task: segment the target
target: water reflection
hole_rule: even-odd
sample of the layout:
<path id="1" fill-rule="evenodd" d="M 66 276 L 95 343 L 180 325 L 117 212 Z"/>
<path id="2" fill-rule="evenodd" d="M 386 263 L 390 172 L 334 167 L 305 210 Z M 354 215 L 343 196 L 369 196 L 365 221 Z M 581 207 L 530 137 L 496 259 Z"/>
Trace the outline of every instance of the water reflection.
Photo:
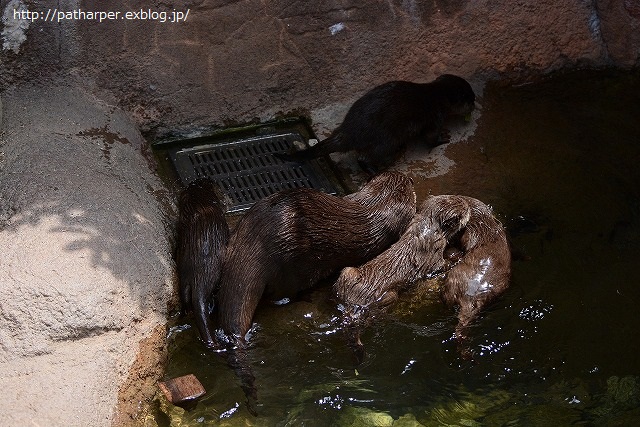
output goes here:
<path id="1" fill-rule="evenodd" d="M 542 300 L 535 300 L 531 305 L 522 309 L 519 314 L 520 318 L 531 322 L 540 321 L 544 318 L 546 314 L 550 313 L 553 309 L 553 305 L 544 303 Z"/>
<path id="2" fill-rule="evenodd" d="M 479 344 L 480 350 L 478 353 L 479 356 L 483 356 L 488 355 L 495 353 L 496 353 L 509 345 L 510 343 L 511 342 L 507 341 L 503 343 L 499 343 L 493 342 L 485 344 Z"/>

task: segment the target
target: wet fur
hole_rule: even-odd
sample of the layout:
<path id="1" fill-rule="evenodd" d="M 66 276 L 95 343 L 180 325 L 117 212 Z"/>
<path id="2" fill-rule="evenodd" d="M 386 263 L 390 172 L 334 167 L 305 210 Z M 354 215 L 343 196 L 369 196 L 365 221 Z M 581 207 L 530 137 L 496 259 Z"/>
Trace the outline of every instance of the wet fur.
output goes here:
<path id="1" fill-rule="evenodd" d="M 359 362 L 364 358 L 364 349 L 359 338 L 361 329 L 365 327 L 372 312 L 382 310 L 396 301 L 400 292 L 408 288 L 417 281 L 443 272 L 451 265 L 445 253 L 450 241 L 468 223 L 470 216 L 470 208 L 466 199 L 461 196 L 433 196 L 426 201 L 405 232 L 397 242 L 375 258 L 359 267 L 345 267 L 334 285 L 334 291 L 338 298 L 344 304 L 345 328 L 349 343 L 352 347 Z"/>
<path id="2" fill-rule="evenodd" d="M 193 311 L 196 324 L 201 338 L 208 347 L 214 345 L 214 329 L 209 316 L 209 309 L 213 304 L 215 289 L 220 278 L 222 259 L 229 237 L 229 229 L 224 216 L 224 208 L 217 195 L 217 186 L 204 178 L 190 184 L 179 196 L 179 217 L 177 225 L 177 243 L 176 260 L 179 282 L 181 307 L 183 311 Z"/>
<path id="3" fill-rule="evenodd" d="M 369 309 L 386 307 L 397 299 L 398 292 L 419 280 L 441 273 L 449 263 L 444 253 L 450 239 L 468 223 L 470 212 L 469 207 L 460 196 L 447 196 L 446 204 L 425 203 L 400 239 L 389 248 L 370 261 L 359 267 L 348 267 L 343 269 L 340 276 L 334 285 L 334 289 L 340 300 L 349 305 L 356 305 Z M 442 200 L 441 196 L 431 197 L 431 200 Z"/>
<path id="4" fill-rule="evenodd" d="M 415 195 L 411 180 L 400 173 L 385 173 L 375 177 L 358 192 L 343 198 L 333 196 L 310 189 L 297 189 L 280 192 L 257 202 L 241 219 L 231 236 L 225 258 L 218 296 L 218 326 L 224 334 L 242 340 L 249 329 L 256 308 L 263 295 L 275 299 L 294 296 L 347 265 L 358 265 L 376 256 L 399 238 L 415 214 Z"/>
<path id="5" fill-rule="evenodd" d="M 404 81 L 390 81 L 374 88 L 357 100 L 348 111 L 342 123 L 329 137 L 310 148 L 279 157 L 293 161 L 307 160 L 334 152 L 356 151 L 361 164 L 367 171 L 380 171 L 390 165 L 403 151 L 409 143 L 417 142 L 432 147 L 447 142 L 440 139 L 444 122 L 450 116 L 469 114 L 474 108 L 475 94 L 467 81 L 460 77 L 446 74 L 429 83 L 416 83 Z"/>
<path id="6" fill-rule="evenodd" d="M 280 192 L 259 201 L 240 220 L 231 236 L 225 258 L 218 297 L 218 333 L 219 345 L 226 348 L 227 361 L 236 373 L 247 398 L 248 410 L 256 414 L 257 392 L 255 378 L 248 360 L 245 338 L 260 300 L 266 296 L 276 299 L 295 295 L 348 265 L 362 263 L 374 257 L 398 239 L 415 213 L 415 195 L 411 180 L 400 173 L 385 173 L 372 179 L 361 191 L 342 198 L 303 188 Z"/>
<path id="7" fill-rule="evenodd" d="M 458 263 L 447 273 L 442 290 L 442 300 L 450 306 L 459 306 L 458 323 L 456 327 L 456 336 L 459 341 L 465 341 L 468 326 L 478 315 L 481 310 L 492 302 L 508 288 L 511 275 L 511 252 L 505 231 L 502 225 L 495 217 L 489 207 L 477 199 L 465 197 L 470 207 L 471 216 L 468 224 L 461 232 L 455 244 L 464 254 Z"/>
<path id="8" fill-rule="evenodd" d="M 448 270 L 442 287 L 441 296 L 446 305 L 458 307 L 458 323 L 455 330 L 461 354 L 468 357 L 469 351 L 464 346 L 468 327 L 484 308 L 492 302 L 508 288 L 511 274 L 511 252 L 503 226 L 494 216 L 490 208 L 479 200 L 470 197 L 453 195 L 431 196 L 422 205 L 419 212 L 399 241 L 377 257 L 357 268 L 349 267 L 343 269 L 334 287 L 335 293 L 344 304 L 345 332 L 358 361 L 363 361 L 364 348 L 360 340 L 360 333 L 369 321 L 371 313 L 383 309 L 396 301 L 399 292 L 408 288 L 416 281 Z"/>

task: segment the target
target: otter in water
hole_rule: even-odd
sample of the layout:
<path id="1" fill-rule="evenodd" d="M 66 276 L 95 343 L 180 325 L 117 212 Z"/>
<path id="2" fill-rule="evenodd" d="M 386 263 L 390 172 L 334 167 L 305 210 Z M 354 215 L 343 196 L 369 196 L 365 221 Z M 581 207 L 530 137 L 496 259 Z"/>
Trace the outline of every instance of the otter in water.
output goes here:
<path id="1" fill-rule="evenodd" d="M 376 256 L 399 238 L 415 213 L 415 195 L 411 179 L 399 173 L 384 173 L 373 178 L 358 192 L 341 198 L 306 188 L 287 190 L 269 196 L 255 203 L 238 222 L 231 236 L 223 263 L 222 275 L 218 292 L 218 327 L 217 336 L 220 346 L 226 349 L 227 360 L 238 376 L 246 396 L 249 411 L 256 413 L 257 390 L 253 373 L 248 358 L 245 338 L 260 300 L 266 296 L 274 300 L 295 296 L 348 265 L 358 265 Z"/>
<path id="2" fill-rule="evenodd" d="M 402 174 L 387 172 L 373 178 L 360 191 L 342 198 L 305 188 L 282 191 L 259 201 L 240 220 L 231 236 L 225 257 L 218 295 L 218 327 L 226 337 L 242 341 L 250 327 L 254 313 L 261 298 L 268 296 L 274 300 L 293 296 L 348 265 L 358 265 L 376 256 L 399 238 L 415 214 L 415 195 L 411 180 Z"/>
<path id="3" fill-rule="evenodd" d="M 450 267 L 448 248 L 451 240 L 468 224 L 471 212 L 466 199 L 461 196 L 434 196 L 425 201 L 405 232 L 398 241 L 378 256 L 359 267 L 345 267 L 334 285 L 334 291 L 344 307 L 345 325 L 349 343 L 353 348 L 358 361 L 363 361 L 364 349 L 360 339 L 360 333 L 369 321 L 370 314 L 383 310 L 397 300 L 399 292 L 410 288 L 416 281 L 440 274 Z"/>
<path id="4" fill-rule="evenodd" d="M 461 250 L 463 254 L 459 262 L 448 271 L 442 289 L 442 299 L 447 305 L 459 307 L 458 316 L 458 323 L 456 327 L 456 337 L 460 343 L 466 339 L 466 331 L 471 322 L 475 319 L 481 310 L 492 302 L 507 289 L 510 284 L 512 255 L 505 231 L 501 223 L 495 218 L 490 207 L 478 200 L 470 197 L 465 197 L 470 208 L 471 215 L 468 223 L 455 238 L 453 245 Z"/>
<path id="5" fill-rule="evenodd" d="M 448 142 L 448 138 L 441 139 L 444 121 L 451 116 L 465 116 L 473 111 L 475 104 L 475 95 L 469 83 L 464 79 L 455 75 L 445 74 L 428 83 L 416 83 L 405 81 L 390 81 L 374 88 L 357 100 L 348 111 L 342 123 L 329 137 L 310 148 L 288 154 L 278 155 L 281 159 L 294 161 L 307 160 L 334 152 L 356 151 L 361 168 L 372 173 L 386 168 L 398 157 L 409 143 L 420 142 L 432 147 Z"/>
<path id="6" fill-rule="evenodd" d="M 177 225 L 177 241 L 176 262 L 179 281 L 181 306 L 183 311 L 193 311 L 201 339 L 208 346 L 214 346 L 213 330 L 209 316 L 213 304 L 214 292 L 220 278 L 222 258 L 229 238 L 229 229 L 224 216 L 224 208 L 217 195 L 217 185 L 206 179 L 198 179 L 190 184 L 179 196 L 179 217 Z"/>
<path id="7" fill-rule="evenodd" d="M 454 195 L 431 196 L 423 203 L 419 212 L 398 242 L 372 260 L 357 268 L 351 267 L 344 268 L 334 286 L 334 291 L 344 306 L 345 322 L 347 337 L 359 361 L 364 357 L 364 348 L 359 338 L 361 330 L 368 322 L 371 311 L 382 310 L 396 300 L 399 291 L 406 290 L 418 280 L 446 273 L 441 294 L 443 301 L 452 306 L 459 306 L 456 336 L 460 342 L 464 341 L 466 328 L 482 309 L 508 288 L 510 276 L 511 255 L 505 232 L 501 224 L 493 215 L 490 208 L 480 201 L 470 197 Z"/>

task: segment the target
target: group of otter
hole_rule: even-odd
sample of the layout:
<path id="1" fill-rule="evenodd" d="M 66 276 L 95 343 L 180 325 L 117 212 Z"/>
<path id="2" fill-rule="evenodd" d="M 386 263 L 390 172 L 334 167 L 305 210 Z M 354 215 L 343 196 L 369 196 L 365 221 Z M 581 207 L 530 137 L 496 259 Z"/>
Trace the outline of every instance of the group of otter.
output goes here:
<path id="1" fill-rule="evenodd" d="M 444 120 L 453 115 L 467 115 L 474 109 L 475 94 L 467 81 L 457 76 L 443 75 L 432 82 L 421 84 L 399 81 L 389 82 L 371 90 L 353 104 L 342 123 L 328 138 L 311 148 L 282 156 L 287 161 L 298 161 L 338 151 L 355 151 L 363 168 L 375 175 L 358 191 L 340 198 L 307 188 L 280 191 L 257 202 L 243 215 L 231 233 L 226 222 L 215 184 L 205 179 L 194 180 L 180 195 L 176 262 L 180 285 L 180 297 L 183 310 L 193 310 L 200 337 L 208 347 L 229 350 L 229 362 L 239 375 L 249 399 L 256 399 L 253 377 L 241 354 L 259 301 L 267 296 L 272 300 L 293 296 L 336 274 L 340 274 L 333 286 L 334 295 L 343 307 L 345 332 L 360 361 L 364 354 L 359 332 L 376 313 L 394 303 L 399 292 L 410 289 L 420 279 L 444 276 L 441 293 L 444 303 L 458 307 L 458 323 L 455 332 L 458 339 L 464 339 L 466 329 L 482 309 L 510 285 L 511 254 L 503 227 L 484 203 L 470 197 L 455 195 L 429 196 L 417 210 L 413 181 L 401 173 L 383 171 L 414 140 L 433 146 L 440 144 Z"/>

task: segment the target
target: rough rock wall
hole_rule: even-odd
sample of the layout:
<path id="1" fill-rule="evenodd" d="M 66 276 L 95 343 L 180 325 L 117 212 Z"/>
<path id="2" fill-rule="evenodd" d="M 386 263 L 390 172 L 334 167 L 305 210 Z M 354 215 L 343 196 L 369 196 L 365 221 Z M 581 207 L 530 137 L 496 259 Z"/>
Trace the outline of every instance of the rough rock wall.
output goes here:
<path id="1" fill-rule="evenodd" d="M 601 25 L 604 44 L 613 63 L 625 67 L 630 67 L 638 64 L 640 56 L 640 0 L 597 0 L 597 13 L 601 18 Z"/>
<path id="2" fill-rule="evenodd" d="M 168 214 L 163 207 L 169 203 L 159 179 L 153 175 L 142 152 L 143 140 L 134 124 L 123 111 L 83 90 L 73 87 L 50 87 L 39 85 L 21 85 L 4 93 L 4 125 L 0 145 L 0 343 L 0 388 L 4 391 L 2 425 L 96 426 L 110 424 L 120 387 L 137 355 L 140 340 L 151 335 L 157 325 L 164 325 L 174 285 Z"/>
<path id="3" fill-rule="evenodd" d="M 22 34 L 18 22 L 9 19 L 12 34 L 0 60 L 9 68 L 0 75 L 4 86 L 23 79 L 43 78 L 54 73 L 75 73 L 116 95 L 119 103 L 133 114 L 143 131 L 156 128 L 160 134 L 177 127 L 192 130 L 199 126 L 271 118 L 279 112 L 314 111 L 332 103 L 348 103 L 371 86 L 391 79 L 430 80 L 443 71 L 481 78 L 543 72 L 567 66 L 607 64 L 609 60 L 624 67 L 638 63 L 640 42 L 636 9 L 638 1 L 579 0 L 501 1 L 334 0 L 317 2 L 246 0 L 236 1 L 194 0 L 170 1 L 62 0 L 57 2 L 55 22 L 42 21 L 51 10 L 41 2 L 25 0 L 0 1 L 6 14 L 20 3 L 41 14 Z M 79 10 L 118 12 L 117 19 L 92 20 L 68 15 Z M 166 11 L 165 22 L 151 17 Z M 182 12 L 182 22 L 168 22 Z M 24 32 L 27 40 L 17 43 Z"/>

